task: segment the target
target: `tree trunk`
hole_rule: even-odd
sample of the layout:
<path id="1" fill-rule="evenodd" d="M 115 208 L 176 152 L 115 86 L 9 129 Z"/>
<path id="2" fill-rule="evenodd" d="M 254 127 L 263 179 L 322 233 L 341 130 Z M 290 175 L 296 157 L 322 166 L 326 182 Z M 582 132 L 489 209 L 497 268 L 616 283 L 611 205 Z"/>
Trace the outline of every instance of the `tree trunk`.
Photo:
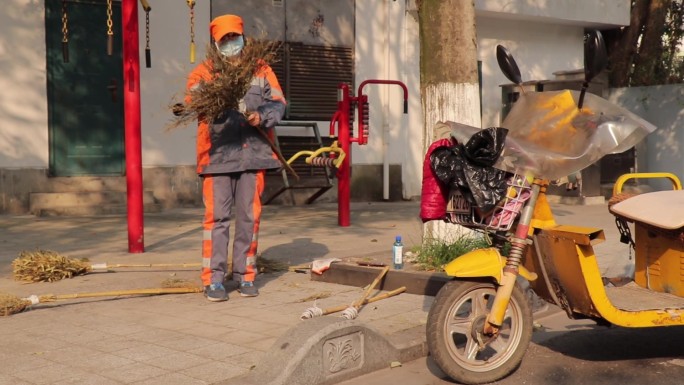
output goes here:
<path id="1" fill-rule="evenodd" d="M 426 150 L 435 138 L 432 131 L 436 122 L 449 120 L 476 126 L 480 126 L 478 77 L 477 68 L 477 47 L 475 25 L 475 9 L 473 1 L 455 0 L 422 0 L 419 6 L 419 15 L 421 50 L 421 88 L 425 121 L 424 150 Z"/>
<path id="2" fill-rule="evenodd" d="M 420 66 L 421 72 L 421 88 L 424 117 L 423 149 L 424 154 L 434 140 L 447 136 L 449 132 L 435 132 L 435 124 L 442 121 L 453 121 L 477 127 L 481 127 L 479 91 L 477 65 L 477 45 L 475 25 L 475 8 L 473 0 L 423 0 L 418 2 L 421 52 Z M 462 228 L 453 226 L 441 221 L 427 222 L 424 228 L 424 237 L 447 239 L 453 232 L 462 233 Z"/>
<path id="3" fill-rule="evenodd" d="M 648 16 L 648 11 L 650 0 L 635 0 L 632 5 L 630 20 L 630 25 L 621 29 L 610 30 L 605 33 L 609 55 L 610 75 L 610 85 L 613 87 L 625 87 L 629 86 L 631 72 L 638 46 L 639 40 L 642 30 L 643 25 Z"/>
<path id="4" fill-rule="evenodd" d="M 639 51 L 635 60 L 635 71 L 633 75 L 631 85 L 634 86 L 640 86 L 653 84 L 654 79 L 659 83 L 663 83 L 666 77 L 664 65 L 661 60 L 663 56 L 663 46 L 662 39 L 666 26 L 666 19 L 672 0 L 651 0 L 648 12 L 648 17 L 645 21 L 642 39 L 639 45 Z"/>
<path id="5" fill-rule="evenodd" d="M 610 86 L 615 87 L 642 86 L 682 82 L 682 71 L 676 67 L 682 62 L 677 56 L 681 51 L 680 44 L 684 31 L 682 18 L 684 11 L 684 0 L 632 0 L 632 6 L 630 23 L 628 27 L 604 31 L 609 54 Z"/>

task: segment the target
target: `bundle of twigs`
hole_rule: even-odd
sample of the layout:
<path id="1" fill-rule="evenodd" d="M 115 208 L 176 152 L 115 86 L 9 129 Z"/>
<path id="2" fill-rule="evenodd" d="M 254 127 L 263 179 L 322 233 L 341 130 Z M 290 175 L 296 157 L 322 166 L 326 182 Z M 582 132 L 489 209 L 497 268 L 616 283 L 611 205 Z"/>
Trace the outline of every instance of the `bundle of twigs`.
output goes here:
<path id="1" fill-rule="evenodd" d="M 162 288 L 154 288 L 123 290 L 113 291 L 82 293 L 54 295 L 56 294 L 37 295 L 33 295 L 26 298 L 21 298 L 10 294 L 0 293 L 0 316 L 7 316 L 25 311 L 33 305 L 61 300 L 84 298 L 103 297 L 112 297 L 142 295 L 184 294 L 185 293 L 199 293 L 204 290 L 196 284 L 185 280 L 167 280 L 162 283 Z"/>
<path id="2" fill-rule="evenodd" d="M 243 111 L 240 107 L 240 101 L 245 95 L 251 86 L 252 80 L 260 68 L 266 64 L 271 64 L 276 61 L 280 43 L 263 39 L 247 38 L 247 42 L 239 55 L 232 57 L 226 57 L 220 53 L 214 44 L 208 44 L 205 62 L 210 69 L 210 79 L 203 79 L 199 81 L 198 87 L 194 87 L 185 91 L 183 103 L 173 101 L 170 106 L 175 117 L 167 126 L 167 130 L 179 127 L 186 127 L 197 121 L 204 121 L 210 124 L 228 110 L 236 110 L 246 115 L 253 111 Z M 275 153 L 285 169 L 297 179 L 298 175 L 283 156 L 279 149 L 261 128 L 255 127 Z"/>
<path id="3" fill-rule="evenodd" d="M 74 276 L 86 274 L 90 269 L 90 265 L 87 261 L 72 259 L 51 250 L 38 250 L 34 251 L 22 251 L 17 259 L 12 262 L 14 276 L 16 280 L 27 282 L 51 282 L 73 277 Z"/>
<path id="4" fill-rule="evenodd" d="M 186 90 L 185 96 L 189 96 L 189 102 L 180 106 L 175 102 L 170 106 L 175 116 L 168 128 L 186 127 L 199 119 L 210 123 L 228 109 L 240 111 L 239 103 L 249 89 L 253 78 L 263 63 L 270 64 L 275 62 L 280 43 L 263 39 L 248 38 L 245 46 L 239 55 L 232 57 L 225 57 L 218 50 L 214 44 L 208 44 L 206 51 L 206 62 L 210 68 L 211 80 L 201 80 L 198 87 L 191 90 Z"/>
<path id="5" fill-rule="evenodd" d="M 8 316 L 14 314 L 19 313 L 23 311 L 31 305 L 30 301 L 10 294 L 4 293 L 0 293 L 0 316 Z"/>

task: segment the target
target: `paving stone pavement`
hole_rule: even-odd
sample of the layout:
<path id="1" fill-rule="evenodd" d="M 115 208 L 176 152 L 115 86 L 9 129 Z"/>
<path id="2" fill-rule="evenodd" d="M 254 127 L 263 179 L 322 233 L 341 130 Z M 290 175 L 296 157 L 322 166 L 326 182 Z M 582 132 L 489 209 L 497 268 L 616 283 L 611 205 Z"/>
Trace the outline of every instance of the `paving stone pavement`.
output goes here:
<path id="1" fill-rule="evenodd" d="M 255 298 L 244 298 L 232 290 L 228 302 L 210 303 L 200 293 L 144 296 L 124 296 L 73 299 L 35 305 L 27 311 L 0 318 L 0 384 L 216 384 L 242 377 L 256 368 L 277 339 L 294 326 L 304 322 L 299 318 L 303 311 L 314 305 L 323 308 L 350 304 L 362 294 L 363 288 L 312 281 L 307 273 L 282 272 L 259 275 L 257 282 L 261 294 Z M 160 287 L 162 281 L 171 278 L 200 283 L 198 268 L 120 268 L 49 283 L 24 284 L 13 280 L 11 262 L 24 250 L 53 250 L 73 258 L 88 258 L 92 263 L 125 264 L 175 264 L 200 262 L 202 208 L 186 208 L 145 215 L 145 253 L 129 254 L 126 216 L 75 217 L 0 216 L 0 292 L 25 297 L 30 295 L 87 293 Z M 319 258 L 372 256 L 389 260 L 395 235 L 402 235 L 407 250 L 420 243 L 422 225 L 418 217 L 419 202 L 352 203 L 350 227 L 340 227 L 337 223 L 337 205 L 325 203 L 302 206 L 265 206 L 260 233 L 260 250 L 263 257 L 291 265 L 307 263 Z M 401 294 L 363 307 L 357 319 L 390 338 L 401 338 L 404 331 L 425 325 L 432 297 Z M 596 247 L 604 272 L 615 275 L 630 271 L 627 248 L 617 242 L 617 231 L 605 205 L 575 206 L 555 204 L 557 222 L 605 228 L 608 242 Z"/>

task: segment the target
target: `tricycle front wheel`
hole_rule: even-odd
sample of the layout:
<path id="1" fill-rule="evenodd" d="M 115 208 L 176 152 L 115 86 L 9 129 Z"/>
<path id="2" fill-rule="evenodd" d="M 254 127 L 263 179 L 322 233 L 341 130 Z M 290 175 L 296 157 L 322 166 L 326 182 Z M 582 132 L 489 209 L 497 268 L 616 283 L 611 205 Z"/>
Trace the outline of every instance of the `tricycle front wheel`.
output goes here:
<path id="1" fill-rule="evenodd" d="M 464 281 L 455 280 L 447 283 L 438 293 L 429 312 L 427 324 L 427 341 L 430 354 L 440 368 L 453 380 L 466 384 L 483 384 L 498 380 L 512 373 L 520 364 L 531 339 L 533 326 L 531 309 L 519 285 L 515 286 L 498 335 L 493 338 L 483 334 L 483 327 L 497 291 L 494 282 Z"/>

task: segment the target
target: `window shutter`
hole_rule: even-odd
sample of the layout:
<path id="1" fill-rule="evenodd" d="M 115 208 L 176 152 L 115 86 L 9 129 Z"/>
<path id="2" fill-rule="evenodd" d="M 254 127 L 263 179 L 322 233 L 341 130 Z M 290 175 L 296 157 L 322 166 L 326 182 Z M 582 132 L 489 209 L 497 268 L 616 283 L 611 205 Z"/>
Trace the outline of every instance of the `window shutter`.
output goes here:
<path id="1" fill-rule="evenodd" d="M 274 71 L 278 77 L 288 102 L 285 120 L 329 120 L 337 108 L 337 88 L 339 83 L 348 83 L 353 90 L 353 62 L 352 49 L 347 47 L 322 46 L 288 42 L 281 46 L 280 60 L 272 64 Z"/>

